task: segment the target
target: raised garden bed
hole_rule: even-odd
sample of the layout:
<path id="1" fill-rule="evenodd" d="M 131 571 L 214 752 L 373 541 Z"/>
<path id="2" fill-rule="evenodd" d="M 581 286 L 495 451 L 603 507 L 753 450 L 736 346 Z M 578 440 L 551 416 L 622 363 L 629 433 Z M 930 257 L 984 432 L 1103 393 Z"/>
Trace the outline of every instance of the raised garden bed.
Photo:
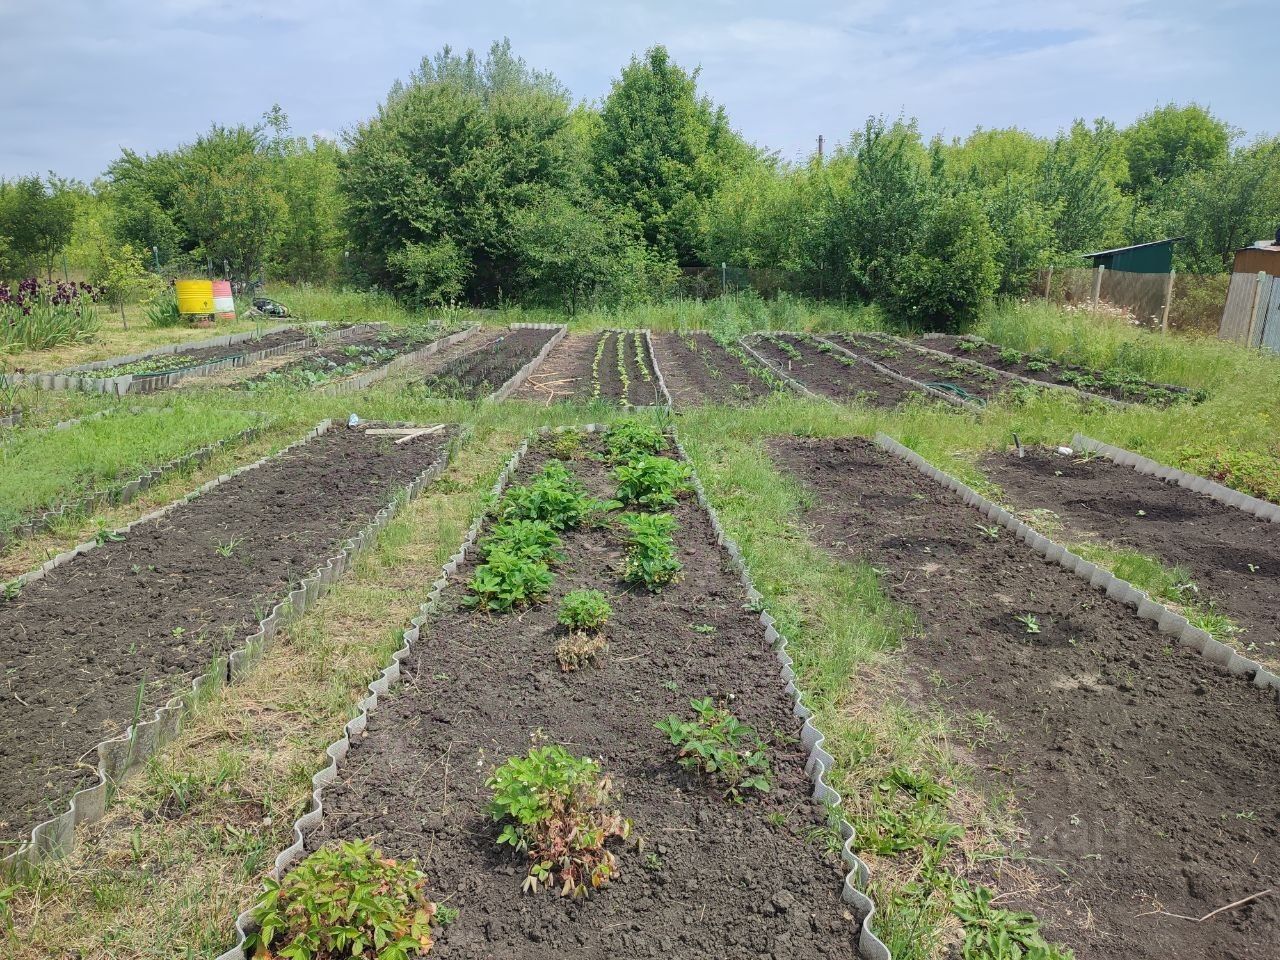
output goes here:
<path id="1" fill-rule="evenodd" d="M 1095 541 L 1134 551 L 1179 570 L 1163 598 L 1228 616 L 1240 633 L 1233 635 L 1227 626 L 1212 631 L 1218 638 L 1274 665 L 1280 661 L 1280 526 L 1187 489 L 1146 476 L 1099 455 L 1074 453 L 1069 455 L 1029 448 L 1021 458 L 1012 453 L 990 454 L 979 463 L 985 474 L 1003 490 L 1006 498 L 1016 509 L 1049 512 L 1066 527 L 1056 540 Z"/>
<path id="2" fill-rule="evenodd" d="M 189 690 L 232 677 L 246 666 L 246 640 L 260 648 L 266 623 L 273 633 L 285 595 L 296 610 L 341 571 L 353 546 L 347 539 L 386 517 L 397 495 L 442 470 L 455 430 L 443 427 L 398 444 L 397 437 L 324 426 L 314 438 L 220 480 L 118 532 L 108 532 L 16 581 L 0 601 L 0 657 L 6 665 L 7 696 L 0 698 L 0 808 L 4 813 L 0 836 L 7 857 L 37 857 L 65 850 L 72 824 L 100 814 L 106 796 L 99 764 L 114 778 L 145 757 L 159 737 L 175 728 Z M 95 747 L 155 713 L 155 725 L 144 724 L 145 739 L 117 740 L 95 751 Z M 30 848 L 22 849 L 37 823 L 43 830 Z M 66 806 L 79 789 L 73 811 Z"/>
<path id="3" fill-rule="evenodd" d="M 593 334 L 567 336 L 551 353 L 539 369 L 514 395 L 518 399 L 541 401 L 548 404 L 558 401 L 603 402 L 622 406 L 639 407 L 665 404 L 649 344 L 648 332 L 643 330 L 609 330 Z"/>
<path id="4" fill-rule="evenodd" d="M 827 810 L 812 802 L 798 722 L 757 616 L 744 609 L 747 594 L 717 544 L 710 517 L 688 496 L 673 508 L 682 578 L 654 592 L 622 583 L 624 549 L 620 522 L 586 523 L 565 530 L 547 602 L 516 613 L 486 613 L 468 604 L 466 583 L 478 573 L 477 560 L 454 564 L 432 614 L 392 672 L 402 681 L 390 691 L 380 682 L 376 709 L 351 726 L 352 738 L 329 750 L 340 762 L 324 780 L 321 828 L 304 836 L 308 850 L 335 839 L 374 836 L 387 856 L 414 857 L 430 879 L 430 892 L 458 914 L 436 937 L 433 953 L 448 957 L 655 956 L 702 958 L 715 956 L 856 957 L 859 920 L 842 901 L 843 867 L 823 829 Z M 527 861 L 497 843 L 498 829 L 489 816 L 486 780 L 509 756 L 524 754 L 532 744 L 560 744 L 599 763 L 633 829 L 629 842 L 616 844 L 618 873 L 587 899 L 561 898 L 554 889 L 521 895 Z M 704 696 L 727 705 L 766 740 L 772 783 L 768 793 L 745 789 L 740 803 L 727 800 L 716 783 L 677 765 L 674 747 L 657 723 L 689 711 L 689 699 Z M 613 609 L 605 627 L 607 651 L 594 663 L 566 672 L 556 660 L 567 633 L 556 622 L 560 599 L 583 588 L 603 591 Z M 534 446 L 515 472 L 516 482 L 529 482 L 556 453 L 595 498 L 617 493 L 599 440 L 548 436 Z M 482 549 L 493 528 L 486 523 L 479 540 Z"/>
<path id="5" fill-rule="evenodd" d="M 1044 936 L 1074 949 L 1078 960 L 1108 957 L 1230 956 L 1250 960 L 1273 956 L 1280 900 L 1259 898 L 1203 924 L 1170 916 L 1198 917 L 1272 887 L 1280 869 L 1274 826 L 1280 816 L 1280 719 L 1275 692 L 1228 673 L 1060 566 L 1050 562 L 915 468 L 862 439 L 814 440 L 781 437 L 768 445 L 773 458 L 814 494 L 805 516 L 815 540 L 837 555 L 876 567 L 890 596 L 914 609 L 921 629 L 901 653 L 925 708 L 940 706 L 963 724 L 966 716 L 985 718 L 973 755 L 995 794 L 1008 790 L 1026 832 L 1015 852 L 1044 875 L 1037 892 L 1008 891 L 1002 902 L 1009 909 L 1031 909 L 1045 921 Z"/>
<path id="6" fill-rule="evenodd" d="M 806 335 L 779 333 L 751 335 L 742 342 L 778 375 L 795 381 L 805 393 L 842 402 L 861 402 L 872 406 L 889 407 L 923 395 L 923 391 L 917 390 L 832 347 Z"/>
<path id="7" fill-rule="evenodd" d="M 457 353 L 436 364 L 422 384 L 427 395 L 455 399 L 478 400 L 497 393 L 541 356 L 543 351 L 564 327 L 548 326 L 521 326 L 487 331 L 460 344 Z"/>
<path id="8" fill-rule="evenodd" d="M 1070 387 L 1085 393 L 1116 400 L 1165 406 L 1182 402 L 1198 403 L 1205 398 L 1202 392 L 1175 385 L 1153 383 L 1119 370 L 1093 370 L 1074 364 L 1060 362 L 1043 355 L 1027 353 L 988 342 L 976 336 L 928 335 L 919 341 L 920 346 L 956 357 L 971 360 L 1008 373 L 1053 385 Z"/>
<path id="9" fill-rule="evenodd" d="M 785 389 L 777 378 L 735 345 L 736 355 L 709 334 L 699 332 L 651 333 L 652 347 L 657 367 L 661 371 L 674 405 L 687 406 L 708 403 L 748 403 L 770 395 L 776 389 Z"/>
<path id="10" fill-rule="evenodd" d="M 878 334 L 846 333 L 828 335 L 826 339 L 832 340 L 853 352 L 909 378 L 966 400 L 988 401 L 1013 389 L 1035 389 L 1021 380 L 999 370 L 961 358 L 942 357 L 917 347 L 909 341 Z"/>

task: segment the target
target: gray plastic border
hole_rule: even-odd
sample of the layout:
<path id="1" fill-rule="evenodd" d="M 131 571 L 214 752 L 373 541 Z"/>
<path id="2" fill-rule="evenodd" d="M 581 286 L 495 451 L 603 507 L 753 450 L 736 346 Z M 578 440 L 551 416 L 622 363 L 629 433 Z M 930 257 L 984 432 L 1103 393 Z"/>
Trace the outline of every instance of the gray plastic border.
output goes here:
<path id="1" fill-rule="evenodd" d="M 402 355 L 379 367 L 366 371 L 348 379 L 323 385 L 319 389 L 322 394 L 340 394 L 362 390 L 400 370 L 433 355 L 439 351 L 469 338 L 481 328 L 481 324 L 472 324 L 460 331 L 443 336 L 416 350 Z"/>
<path id="2" fill-rule="evenodd" d="M 648 346 L 649 356 L 657 383 L 659 389 L 659 393 L 663 400 L 663 406 L 669 411 L 675 407 L 655 351 L 653 347 L 652 334 L 649 329 L 644 329 L 644 335 Z"/>
<path id="3" fill-rule="evenodd" d="M 498 403 L 505 401 L 515 390 L 519 389 L 542 364 L 553 349 L 561 343 L 568 333 L 568 326 L 563 324 L 525 323 L 510 324 L 510 329 L 551 329 L 557 331 L 531 360 L 523 366 L 488 398 L 491 402 Z"/>
<path id="4" fill-rule="evenodd" d="M 226 334 L 202 340 L 166 345 L 136 354 L 115 357 L 73 366 L 57 372 L 68 373 L 77 373 L 95 371 L 147 359 L 193 350 L 224 346 L 231 346 L 261 336 L 265 336 L 290 329 L 297 329 L 304 333 L 304 325 L 296 324 L 280 324 L 260 331 L 256 330 L 243 331 L 236 334 Z M 316 325 L 322 327 L 326 324 L 321 322 Z"/>
<path id="5" fill-rule="evenodd" d="M 236 445 L 253 439 L 269 426 L 269 422 L 260 422 L 228 437 L 220 439 L 144 472 L 136 478 L 121 485 L 96 489 L 82 497 L 62 504 L 8 530 L 0 530 L 0 547 L 32 536 L 49 529 L 68 514 L 87 513 L 105 504 L 118 505 L 130 502 L 140 493 L 170 474 L 190 467 L 204 464 L 223 448 Z M 65 429 L 60 423 L 51 429 Z"/>
<path id="6" fill-rule="evenodd" d="M 17 409 L 12 413 L 0 418 L 0 428 L 15 428 L 19 426 L 23 420 L 24 412 L 22 409 Z"/>
<path id="7" fill-rule="evenodd" d="M 420 610 L 403 634 L 402 646 L 392 654 L 391 662 L 368 687 L 370 694 L 357 704 L 358 714 L 345 725 L 343 735 L 325 750 L 330 763 L 312 777 L 311 808 L 293 824 L 293 843 L 278 855 L 269 876 L 278 882 L 288 868 L 304 855 L 306 836 L 324 820 L 323 789 L 338 778 L 338 765 L 350 749 L 351 742 L 364 732 L 369 715 L 400 676 L 400 665 L 420 639 L 423 623 L 432 615 L 450 577 L 463 565 L 489 514 L 486 509 L 473 520 L 459 548 L 444 565 Z M 823 749 L 824 735 L 817 729 L 797 687 L 786 640 L 776 629 L 774 619 L 766 612 L 760 612 L 765 640 L 772 646 L 781 665 L 780 675 L 794 699 L 793 714 L 802 721 L 801 742 L 809 752 L 805 771 L 814 783 L 813 797 L 834 808 L 842 803 L 841 795 L 823 781 L 826 774 L 834 765 L 834 758 Z M 889 950 L 869 929 L 876 905 L 862 891 L 869 877 L 865 864 L 852 852 L 853 828 L 842 818 L 840 828 L 844 841 L 842 858 L 850 871 L 845 878 L 841 897 L 865 915 L 859 934 L 860 960 L 892 960 Z M 760 605 L 764 597 L 755 589 L 738 546 L 725 533 L 684 448 L 677 435 L 676 447 L 691 469 L 697 499 L 710 518 L 719 544 L 729 554 L 733 567 L 740 574 L 749 604 Z M 528 451 L 532 440 L 525 438 L 502 470 L 492 489 L 492 500 L 497 502 Z M 242 948 L 254 926 L 251 907 L 236 918 L 237 944 L 216 960 L 248 960 Z M 588 433 L 605 432 L 609 426 L 592 423 L 579 428 Z M 543 427 L 537 432 L 540 436 L 569 429 Z"/>
<path id="8" fill-rule="evenodd" d="M 1270 522 L 1280 522 L 1280 505 L 1259 499 L 1198 475 L 1177 469 L 1123 448 L 1107 444 L 1075 432 L 1072 443 L 1073 447 L 1090 451 L 1102 455 L 1120 465 L 1130 467 L 1140 474 L 1152 476 L 1161 481 L 1172 483 Z"/>
<path id="9" fill-rule="evenodd" d="M 882 364 L 856 353 L 842 345 L 817 334 L 808 334 L 816 339 L 869 366 L 879 373 L 905 385 L 922 391 L 926 394 L 961 408 L 972 410 L 982 410 L 981 406 L 948 393 L 931 387 L 922 382 L 893 370 Z"/>
<path id="10" fill-rule="evenodd" d="M 436 462 L 394 496 L 358 534 L 346 540 L 338 552 L 304 579 L 264 617 L 242 647 L 212 661 L 209 670 L 191 681 L 191 688 L 156 708 L 152 719 L 133 725 L 120 735 L 97 745 L 99 782 L 73 794 L 64 812 L 33 827 L 30 840 L 0 860 L 0 875 L 19 873 L 41 862 L 66 856 L 75 848 L 76 828 L 103 818 L 114 785 L 178 734 L 190 706 L 208 692 L 240 679 L 270 646 L 279 628 L 307 610 L 324 594 L 399 510 L 402 498 L 412 499 L 445 471 L 470 432 L 463 429 L 453 436 Z M 156 519 L 243 473 L 260 468 L 332 429 L 332 421 L 325 420 L 301 439 L 268 456 L 212 480 L 182 498 L 128 524 L 117 533 Z M 38 569 L 17 579 L 23 584 L 35 579 L 97 546 L 92 540 L 52 559 Z"/>
<path id="11" fill-rule="evenodd" d="M 1127 581 L 1088 561 L 1039 533 L 1008 511 L 984 498 L 961 481 L 931 464 L 924 458 L 884 433 L 876 433 L 875 442 L 885 451 L 913 465 L 923 473 L 956 493 L 964 502 L 1011 532 L 1038 554 L 1072 572 L 1098 590 L 1134 609 L 1141 618 L 1155 623 L 1161 633 L 1175 637 L 1182 645 L 1190 647 L 1233 675 L 1251 679 L 1254 686 L 1280 692 L 1280 677 L 1189 623 L 1186 618 L 1153 599 Z"/>

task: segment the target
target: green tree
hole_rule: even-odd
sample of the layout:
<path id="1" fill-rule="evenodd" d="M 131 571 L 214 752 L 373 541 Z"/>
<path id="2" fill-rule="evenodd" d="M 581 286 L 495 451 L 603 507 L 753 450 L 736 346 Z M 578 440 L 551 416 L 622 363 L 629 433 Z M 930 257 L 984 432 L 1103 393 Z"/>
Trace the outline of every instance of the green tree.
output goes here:
<path id="1" fill-rule="evenodd" d="M 1192 104 L 1182 107 L 1170 103 L 1142 116 L 1122 133 L 1123 149 L 1127 163 L 1129 189 L 1149 201 L 1166 185 L 1183 175 L 1212 170 L 1226 161 L 1232 136 L 1231 128 L 1202 107 Z"/>
<path id="2" fill-rule="evenodd" d="M 22 269 L 44 268 L 47 278 L 52 279 L 54 261 L 71 239 L 77 203 L 75 191 L 66 184 L 50 182 L 34 175 L 7 182 L 0 181 L 0 237 L 5 238 L 9 257 Z"/>
<path id="3" fill-rule="evenodd" d="M 1180 228 L 1188 239 L 1176 248 L 1180 265 L 1192 271 L 1217 272 L 1230 268 L 1236 250 L 1257 240 L 1271 238 L 1280 224 L 1280 137 L 1260 139 L 1234 152 L 1228 160 L 1210 169 L 1198 171 L 1180 179 L 1177 192 L 1177 205 L 1185 211 Z"/>
<path id="4" fill-rule="evenodd" d="M 106 249 L 102 251 L 98 270 L 91 278 L 94 283 L 103 287 L 106 300 L 110 305 L 118 308 L 125 328 L 128 329 L 124 306 L 128 303 L 149 296 L 161 287 L 161 280 L 146 269 L 146 251 L 136 251 L 127 243 L 116 249 Z"/>
<path id="5" fill-rule="evenodd" d="M 1124 242 L 1124 227 L 1128 206 L 1119 186 L 1128 176 L 1120 138 L 1114 124 L 1099 119 L 1091 126 L 1078 119 L 1067 132 L 1061 133 L 1050 143 L 1041 168 L 1037 198 L 1044 208 L 1053 212 L 1053 225 L 1057 248 L 1065 253 L 1074 254 Z"/>

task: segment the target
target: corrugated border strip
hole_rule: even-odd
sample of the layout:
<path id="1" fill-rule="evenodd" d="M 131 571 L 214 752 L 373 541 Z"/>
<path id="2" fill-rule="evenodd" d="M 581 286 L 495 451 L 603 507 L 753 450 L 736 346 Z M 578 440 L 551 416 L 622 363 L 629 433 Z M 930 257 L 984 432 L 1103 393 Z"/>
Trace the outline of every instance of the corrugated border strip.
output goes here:
<path id="1" fill-rule="evenodd" d="M 913 465 L 923 473 L 958 494 L 964 502 L 1007 529 L 1048 561 L 1055 562 L 1111 597 L 1135 609 L 1139 617 L 1156 623 L 1160 632 L 1177 638 L 1180 643 L 1199 652 L 1208 660 L 1235 675 L 1250 678 L 1255 686 L 1280 692 L 1280 677 L 1189 623 L 1186 618 L 1152 599 L 1144 592 L 1101 567 L 1086 560 L 1039 533 L 1009 512 L 984 498 L 961 481 L 933 465 L 921 456 L 885 434 L 877 432 L 875 441 L 881 448 Z"/>
<path id="2" fill-rule="evenodd" d="M 326 394 L 340 394 L 362 390 L 371 385 L 386 378 L 393 373 L 433 355 L 437 352 L 464 340 L 476 333 L 480 328 L 480 324 L 473 324 L 460 331 L 443 336 L 416 350 L 395 358 L 388 363 L 357 375 L 349 379 L 323 385 L 319 392 Z"/>
<path id="3" fill-rule="evenodd" d="M 810 334 L 816 339 L 871 367 L 878 372 L 904 385 L 923 391 L 927 394 L 962 408 L 974 410 L 983 409 L 980 405 L 929 386 L 923 382 L 893 370 L 886 366 L 861 355 L 840 344 L 819 335 Z"/>
<path id="4" fill-rule="evenodd" d="M 490 511 L 485 510 L 474 519 L 459 548 L 444 565 L 418 615 L 414 617 L 390 663 L 368 687 L 371 694 L 357 704 L 357 715 L 345 725 L 343 736 L 326 748 L 329 764 L 313 776 L 311 808 L 293 824 L 293 843 L 278 855 L 269 876 L 277 881 L 304 854 L 306 837 L 323 819 L 323 788 L 338 779 L 338 763 L 345 758 L 352 741 L 366 729 L 369 715 L 400 676 L 400 666 L 420 638 L 422 625 L 432 614 L 450 578 L 466 560 Z M 776 630 L 774 618 L 762 611 L 759 619 L 765 630 L 765 637 L 777 654 L 786 691 L 794 697 L 793 714 L 803 722 L 800 740 L 809 753 L 805 771 L 814 783 L 813 797 L 833 808 L 841 804 L 840 794 L 824 782 L 825 773 L 834 766 L 834 758 L 822 748 L 824 737 L 816 727 L 796 685 L 785 638 Z M 860 889 L 868 880 L 867 866 L 851 851 L 853 828 L 842 818 L 840 828 L 844 841 L 843 858 L 851 872 L 845 877 L 842 898 L 856 907 L 864 916 L 859 935 L 860 960 L 892 960 L 888 948 L 870 931 L 870 922 L 876 906 Z M 725 549 L 740 574 L 749 604 L 760 604 L 764 599 L 754 586 L 739 548 L 725 533 L 682 444 L 676 436 L 676 447 L 691 469 L 698 500 L 710 518 L 719 544 Z M 239 942 L 216 960 L 247 960 L 242 948 L 253 926 L 252 908 L 238 915 L 235 925 Z M 492 490 L 492 500 L 496 504 L 531 445 L 525 438 L 501 472 Z M 607 425 L 590 423 L 578 429 L 588 433 L 607 431 Z M 551 428 L 542 427 L 538 435 L 552 433 Z M 572 428 L 559 427 L 554 433 Z"/>
<path id="5" fill-rule="evenodd" d="M 747 334 L 740 338 L 737 342 L 742 349 L 793 391 L 814 400 L 825 401 L 834 405 L 838 402 L 834 398 L 814 392 L 787 372 L 775 367 L 773 363 L 762 356 L 747 342 L 748 337 L 763 336 L 768 336 L 772 331 Z"/>
<path id="6" fill-rule="evenodd" d="M 1072 440 L 1073 447 L 1088 450 L 1102 455 L 1120 465 L 1130 467 L 1140 474 L 1152 476 L 1161 481 L 1169 482 L 1271 522 L 1280 522 L 1280 506 L 1244 493 L 1204 477 L 1175 468 L 1123 448 L 1107 444 L 1076 432 Z"/>
<path id="7" fill-rule="evenodd" d="M 64 813 L 38 824 L 32 831 L 30 840 L 0 860 L 0 874 L 19 872 L 36 863 L 65 856 L 74 849 L 77 826 L 97 821 L 104 816 L 112 785 L 128 775 L 134 767 L 176 736 L 191 704 L 209 691 L 239 679 L 267 649 L 282 624 L 303 613 L 326 591 L 397 512 L 403 495 L 411 499 L 443 473 L 469 433 L 462 430 L 449 439 L 440 458 L 381 509 L 359 533 L 345 541 L 339 552 L 301 581 L 286 599 L 276 604 L 241 648 L 224 657 L 214 658 L 205 674 L 192 680 L 191 689 L 175 696 L 154 711 L 153 719 L 132 726 L 122 734 L 97 745 L 99 783 L 73 794 Z M 273 454 L 214 479 L 186 496 L 123 527 L 118 533 L 158 518 L 243 473 L 257 469 L 307 443 L 331 429 L 333 421 L 325 420 L 302 438 Z M 46 572 L 97 546 L 92 540 L 62 554 L 18 580 L 25 583 L 43 576 Z"/>
<path id="8" fill-rule="evenodd" d="M 654 374 L 656 378 L 659 390 L 659 394 L 663 400 L 663 405 L 668 411 L 674 408 L 673 401 L 653 347 L 652 336 L 650 329 L 645 329 L 644 333 Z"/>
<path id="9" fill-rule="evenodd" d="M 6 531 L 0 529 L 0 547 L 35 535 L 49 529 L 69 513 L 90 512 L 105 504 L 119 505 L 127 503 L 154 484 L 171 473 L 205 463 L 224 447 L 234 446 L 254 438 L 269 426 L 270 422 L 261 422 L 237 433 L 175 458 L 157 467 L 145 471 L 138 477 L 124 484 L 93 490 L 83 497 L 64 503 Z"/>
<path id="10" fill-rule="evenodd" d="M 259 336 L 265 336 L 291 329 L 298 329 L 301 333 L 304 325 L 296 324 L 280 324 L 260 331 L 254 330 L 244 331 L 234 334 L 226 334 L 202 340 L 166 345 L 136 354 L 114 357 L 72 366 L 56 372 L 65 373 L 80 373 L 106 369 L 159 356 L 163 356 L 193 350 L 224 346 L 231 346 Z M 320 327 L 326 326 L 324 321 L 314 325 Z"/>
<path id="11" fill-rule="evenodd" d="M 764 628 L 764 639 L 774 651 L 781 665 L 781 676 L 786 684 L 786 691 L 794 698 L 793 714 L 802 721 L 801 742 L 809 752 L 805 770 L 814 784 L 813 797 L 833 810 L 842 807 L 842 796 L 824 780 L 836 764 L 835 758 L 822 747 L 826 736 L 814 724 L 812 711 L 804 704 L 804 696 L 798 686 L 792 659 L 787 652 L 788 640 L 777 628 L 777 621 L 764 607 L 764 597 L 754 585 L 747 562 L 739 546 L 726 532 L 681 441 L 676 437 L 676 447 L 694 472 L 692 478 L 698 500 L 710 518 L 718 543 L 727 553 L 746 590 L 748 601 L 760 609 L 759 619 Z M 870 880 L 869 867 L 852 851 L 856 831 L 842 816 L 838 826 L 843 841 L 841 855 L 848 872 L 843 881 L 842 900 L 851 904 L 863 915 L 859 935 L 859 950 L 862 960 L 891 960 L 891 952 L 872 930 L 872 921 L 876 912 L 875 904 L 864 891 Z"/>
<path id="12" fill-rule="evenodd" d="M 509 325 L 511 329 L 552 329 L 557 331 L 535 356 L 522 367 L 500 387 L 491 394 L 487 399 L 495 403 L 503 402 L 516 390 L 525 383 L 528 379 L 541 365 L 549 354 L 568 335 L 568 326 L 564 324 L 517 323 Z"/>

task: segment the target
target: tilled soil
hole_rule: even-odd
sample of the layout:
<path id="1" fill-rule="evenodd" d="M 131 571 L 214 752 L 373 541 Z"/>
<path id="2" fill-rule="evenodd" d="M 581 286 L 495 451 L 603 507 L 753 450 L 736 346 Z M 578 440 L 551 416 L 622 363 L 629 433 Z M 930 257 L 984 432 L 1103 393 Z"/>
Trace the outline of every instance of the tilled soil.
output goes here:
<path id="1" fill-rule="evenodd" d="M 772 391 L 768 384 L 707 333 L 653 333 L 651 337 L 657 366 L 661 371 L 674 405 L 679 407 L 710 403 L 745 403 L 769 395 Z"/>
<path id="2" fill-rule="evenodd" d="M 930 385 L 943 384 L 959 387 L 969 394 L 989 401 L 1013 387 L 1032 388 L 1006 373 L 987 366 L 959 359 L 947 360 L 919 349 L 908 341 L 894 337 L 852 333 L 830 335 L 826 337 L 854 352 L 916 381 Z"/>
<path id="3" fill-rule="evenodd" d="M 512 396 L 516 399 L 537 402 L 549 405 L 554 402 L 571 400 L 588 401 L 592 393 L 592 363 L 599 334 L 570 334 L 561 341 L 544 362 Z"/>
<path id="4" fill-rule="evenodd" d="M 313 336 L 313 332 L 297 328 L 291 328 L 231 344 L 183 351 L 178 353 L 160 355 L 120 366 L 131 366 L 144 363 L 162 364 L 166 373 L 180 368 L 201 364 L 283 346 L 303 343 Z M 90 372 L 95 376 L 109 377 L 118 375 L 114 371 L 119 368 L 104 368 Z M 329 328 L 328 333 L 345 328 Z M 136 378 L 147 374 L 135 374 Z"/>
<path id="5" fill-rule="evenodd" d="M 865 561 L 878 568 L 892 597 L 916 610 L 922 634 L 908 642 L 902 655 L 919 682 L 921 696 L 960 716 L 983 710 L 998 722 L 975 754 L 994 791 L 1011 790 L 1027 834 L 1020 853 L 1044 875 L 1044 892 L 1031 901 L 1009 890 L 1001 904 L 1032 909 L 1045 921 L 1044 935 L 1075 949 L 1078 960 L 1109 958 L 1274 960 L 1280 928 L 1280 898 L 1268 896 L 1199 924 L 1159 914 L 1159 910 L 1197 918 L 1280 882 L 1280 714 L 1275 695 L 1225 673 L 1056 564 L 1051 565 L 1004 531 L 994 541 L 979 529 L 982 517 L 947 490 L 863 439 L 771 441 L 772 457 L 816 494 L 806 517 L 816 539 L 839 557 Z M 1031 613 L 1042 630 L 1030 635 L 1014 616 Z"/>
<path id="6" fill-rule="evenodd" d="M 643 335 L 634 331 L 606 331 L 600 335 L 604 341 L 604 350 L 599 364 L 600 400 L 624 402 L 631 406 L 653 406 L 661 403 L 657 381 L 653 373 L 653 362 Z M 619 349 L 626 374 L 625 386 L 619 367 Z"/>
<path id="7" fill-rule="evenodd" d="M 1280 527 L 1175 484 L 1166 483 L 1100 456 L 1085 459 L 1040 449 L 1026 449 L 1024 459 L 1012 454 L 989 454 L 980 466 L 1019 509 L 1049 509 L 1065 522 L 1070 539 L 1100 539 L 1141 552 L 1189 573 L 1199 597 L 1230 617 L 1244 632 L 1228 641 L 1274 664 L 1280 655 Z"/>
<path id="8" fill-rule="evenodd" d="M 290 362 L 265 373 L 239 381 L 235 386 L 249 389 L 275 382 L 282 378 L 296 386 L 306 386 L 312 378 L 316 384 L 335 382 L 391 362 L 399 355 L 410 353 L 427 345 L 431 340 L 412 334 L 376 332 L 330 345 L 324 345 L 302 354 Z"/>
<path id="9" fill-rule="evenodd" d="M 259 468 L 241 474 L 154 521 L 132 528 L 121 542 L 107 542 L 26 585 L 16 599 L 0 602 L 0 660 L 5 670 L 5 690 L 0 699 L 0 844 L 21 840 L 35 824 L 63 810 L 72 792 L 96 781 L 96 744 L 123 732 L 131 722 L 141 687 L 144 717 L 242 643 L 290 588 L 320 566 L 400 490 L 442 458 L 449 431 L 403 443 L 338 427 Z"/>
<path id="10" fill-rule="evenodd" d="M 792 378 L 817 394 L 841 401 L 863 402 L 873 406 L 890 407 L 923 394 L 861 362 L 846 357 L 847 363 L 841 362 L 837 353 L 820 351 L 808 338 L 787 334 L 775 334 L 771 337 L 790 345 L 802 355 L 795 361 L 768 336 L 755 336 L 747 342 L 755 352 Z"/>
<path id="11" fill-rule="evenodd" d="M 515 399 L 539 401 L 548 404 L 563 400 L 586 402 L 597 399 L 607 403 L 648 406 L 661 404 L 653 360 L 641 332 L 637 345 L 637 331 L 626 330 L 567 336 L 525 384 L 512 395 Z M 618 339 L 622 340 L 624 368 L 627 374 L 626 389 L 618 367 Z M 597 366 L 595 360 L 600 343 L 604 346 Z M 597 372 L 599 391 L 596 395 Z"/>
<path id="12" fill-rule="evenodd" d="M 423 382 L 428 395 L 473 400 L 488 396 L 501 387 L 535 357 L 557 331 L 550 329 L 520 328 L 483 332 L 483 340 L 474 342 L 472 337 L 458 345 L 471 348 L 436 366 Z"/>
<path id="13" fill-rule="evenodd" d="M 615 528 L 568 532 L 549 602 L 520 614 L 488 615 L 460 607 L 474 565 L 461 567 L 443 594 L 440 612 L 423 627 L 421 642 L 405 660 L 402 682 L 379 706 L 339 767 L 338 781 L 325 789 L 323 828 L 308 840 L 310 848 L 338 838 L 371 837 L 388 856 L 415 857 L 429 878 L 429 893 L 461 911 L 436 942 L 433 957 L 514 959 L 555 957 L 798 958 L 855 957 L 856 920 L 840 900 L 843 871 L 823 842 L 803 838 L 823 822 L 823 811 L 812 803 L 795 718 L 757 617 L 743 610 L 745 595 L 696 500 L 685 499 L 676 511 L 683 579 L 654 596 L 621 583 L 622 548 Z M 548 892 L 521 894 L 525 863 L 509 848 L 498 848 L 484 783 L 498 764 L 540 742 L 562 744 L 599 760 L 644 846 L 620 845 L 621 876 L 583 902 Z M 734 804 L 676 765 L 669 742 L 653 725 L 671 713 L 690 715 L 690 697 L 722 697 L 770 743 L 773 791 Z M 566 591 L 601 588 L 613 607 L 604 664 L 565 674 L 557 666 L 555 610 Z M 605 465 L 581 456 L 571 466 L 598 497 L 613 494 Z M 517 482 L 539 469 L 545 455 L 535 446 L 518 471 Z"/>
<path id="14" fill-rule="evenodd" d="M 994 369 L 1047 383 L 1073 387 L 1086 393 L 1132 402 L 1165 405 L 1176 402 L 1198 402 L 1200 398 L 1187 388 L 1175 385 L 1154 383 L 1135 379 L 1131 382 L 1108 385 L 1103 382 L 1082 386 L 1073 378 L 1085 376 L 1101 382 L 1106 374 L 1077 365 L 1039 358 L 1015 350 L 1007 354 L 999 345 L 986 342 L 978 343 L 971 349 L 961 349 L 960 343 L 968 338 L 950 335 L 924 337 L 919 341 L 922 346 L 985 365 Z M 1029 362 L 1036 362 L 1036 367 L 1028 366 Z"/>

